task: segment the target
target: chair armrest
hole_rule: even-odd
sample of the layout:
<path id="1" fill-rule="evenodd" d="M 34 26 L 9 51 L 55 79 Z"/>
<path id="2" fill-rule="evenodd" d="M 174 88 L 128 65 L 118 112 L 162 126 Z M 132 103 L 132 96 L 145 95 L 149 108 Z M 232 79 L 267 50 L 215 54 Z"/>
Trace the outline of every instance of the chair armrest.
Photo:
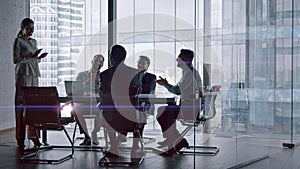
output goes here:
<path id="1" fill-rule="evenodd" d="M 59 119 L 59 123 L 62 125 L 67 125 L 67 124 L 75 122 L 75 118 L 73 117 L 63 117 Z"/>

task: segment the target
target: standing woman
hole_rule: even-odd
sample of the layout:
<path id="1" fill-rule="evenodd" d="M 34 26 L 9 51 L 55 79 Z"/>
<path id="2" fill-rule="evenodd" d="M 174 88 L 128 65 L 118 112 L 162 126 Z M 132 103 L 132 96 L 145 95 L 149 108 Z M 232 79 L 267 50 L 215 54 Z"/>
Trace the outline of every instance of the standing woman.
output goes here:
<path id="1" fill-rule="evenodd" d="M 47 53 L 43 53 L 39 55 L 42 49 L 37 49 L 37 41 L 31 37 L 34 31 L 34 22 L 29 18 L 24 18 L 21 23 L 21 29 L 15 39 L 13 49 L 13 61 L 15 65 L 16 63 L 15 70 L 16 89 L 15 98 L 15 103 L 16 109 L 15 107 L 16 129 L 16 137 L 19 149 L 20 150 L 24 150 L 24 145 L 26 126 L 23 118 L 23 114 L 22 110 L 18 107 L 21 103 L 20 99 L 18 99 L 22 94 L 22 86 L 38 86 L 38 78 L 40 74 L 38 63 L 40 62 L 42 58 L 46 57 Z M 28 134 L 28 138 L 32 140 L 35 146 L 40 145 L 39 139 L 35 137 L 33 129 L 29 127 Z"/>

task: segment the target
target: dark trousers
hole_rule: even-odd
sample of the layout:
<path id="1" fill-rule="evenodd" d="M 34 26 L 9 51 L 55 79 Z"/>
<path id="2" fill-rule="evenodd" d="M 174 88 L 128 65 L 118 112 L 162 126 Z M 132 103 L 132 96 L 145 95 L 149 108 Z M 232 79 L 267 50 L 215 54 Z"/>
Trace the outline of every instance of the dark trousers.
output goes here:
<path id="1" fill-rule="evenodd" d="M 108 130 L 108 134 L 111 146 L 112 152 L 117 151 L 118 143 L 118 141 L 116 135 L 117 131 L 113 131 L 114 130 L 110 129 Z M 132 148 L 133 150 L 138 148 L 139 147 L 138 142 L 139 144 L 140 132 L 141 131 L 136 131 L 138 132 L 133 132 L 133 137 Z M 123 131 L 118 131 L 120 133 L 126 133 L 127 135 L 127 132 Z"/>
<path id="2" fill-rule="evenodd" d="M 23 111 L 23 108 L 20 107 L 22 103 L 22 100 L 20 100 L 22 97 L 22 92 L 23 94 L 22 87 L 25 86 L 38 86 L 38 77 L 28 76 L 26 76 L 22 74 L 18 74 L 16 77 L 16 81 L 15 85 L 16 89 L 15 98 L 15 112 L 16 128 L 16 132 L 15 136 L 19 147 L 24 147 L 24 143 L 26 130 L 26 123 Z M 35 134 L 34 129 L 33 127 L 28 127 L 28 134 L 27 132 L 28 138 L 32 139 L 36 138 Z"/>
<path id="3" fill-rule="evenodd" d="M 140 136 L 143 137 L 143 133 L 145 125 L 146 124 L 141 124 L 139 131 L 140 132 Z M 127 133 L 129 132 L 125 131 L 120 131 L 119 134 L 121 134 L 125 136 L 127 136 Z"/>
<path id="4" fill-rule="evenodd" d="M 25 146 L 24 145 L 25 135 L 26 128 L 25 121 L 23 117 L 23 109 L 19 108 L 16 105 L 15 112 L 16 128 L 16 134 L 15 134 L 18 146 L 21 147 Z"/>
<path id="5" fill-rule="evenodd" d="M 176 120 L 180 111 L 180 106 L 176 105 L 170 105 L 168 106 L 163 106 L 158 108 L 157 120 L 161 127 L 163 133 L 163 137 L 166 138 L 171 141 L 171 140 L 175 141 L 179 136 L 179 133 L 177 129 L 176 128 Z"/>

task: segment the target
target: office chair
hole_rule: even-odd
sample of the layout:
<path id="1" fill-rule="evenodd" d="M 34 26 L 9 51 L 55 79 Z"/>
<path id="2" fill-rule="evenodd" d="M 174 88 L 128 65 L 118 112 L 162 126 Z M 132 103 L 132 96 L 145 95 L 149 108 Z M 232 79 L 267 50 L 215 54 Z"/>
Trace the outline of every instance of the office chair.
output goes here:
<path id="1" fill-rule="evenodd" d="M 232 130 L 235 128 L 235 124 L 243 124 L 244 126 L 244 130 L 237 129 L 238 132 L 246 132 L 248 131 L 249 117 L 250 107 L 250 103 L 247 89 L 244 88 L 244 84 L 242 83 L 233 83 L 229 89 L 226 93 L 225 98 L 225 105 L 224 110 L 222 114 L 222 118 L 225 119 L 230 119 L 231 123 L 230 124 L 222 123 L 222 129 Z"/>
<path id="2" fill-rule="evenodd" d="M 181 122 L 183 126 L 187 126 L 186 127 L 180 134 L 180 136 L 178 140 L 183 138 L 193 127 L 196 127 L 202 124 L 204 125 L 207 121 L 215 117 L 216 113 L 215 106 L 215 102 L 217 95 L 220 92 L 208 92 L 203 94 L 203 99 L 199 98 L 199 102 L 200 106 L 203 106 L 200 108 L 196 107 L 196 111 L 200 110 L 195 119 L 196 120 L 191 120 L 191 118 L 186 119 L 180 119 Z M 196 145 L 194 146 L 189 146 L 178 152 L 181 154 L 188 154 L 207 155 L 215 155 L 219 152 L 219 148 L 215 146 L 204 146 Z M 193 117 L 195 116 L 187 115 L 189 117 Z M 194 111 L 193 114 L 195 114 Z"/>
<path id="3" fill-rule="evenodd" d="M 50 130 L 57 131 L 64 131 L 65 134 L 71 146 L 59 146 L 51 145 L 43 147 L 37 146 L 36 151 L 25 155 L 20 158 L 21 162 L 38 163 L 46 163 L 51 164 L 56 163 L 60 163 L 69 159 L 71 159 L 74 153 L 74 144 L 64 126 L 74 121 L 74 116 L 62 118 L 61 115 L 61 108 L 57 91 L 56 87 L 23 87 L 22 103 L 25 121 L 25 123 L 33 127 L 34 128 L 36 137 L 38 138 L 38 130 L 46 131 Z M 56 159 L 48 159 L 42 158 L 48 154 L 41 154 L 41 152 L 45 153 L 49 150 L 52 150 L 56 148 L 70 148 L 71 152 L 63 157 Z M 74 139 L 75 131 L 74 129 L 73 137 Z"/>
<path id="4" fill-rule="evenodd" d="M 96 96 L 72 96 L 72 102 L 74 106 L 76 124 L 74 125 L 76 126 L 78 125 L 79 129 L 81 124 L 83 127 L 88 125 L 87 119 L 93 119 L 95 123 L 98 123 L 99 131 L 96 132 L 91 134 L 92 143 L 89 145 L 82 145 L 76 146 L 75 144 L 75 148 L 88 150 L 86 149 L 98 151 L 99 150 L 103 151 L 101 150 L 105 149 L 103 147 L 98 145 L 99 144 L 98 140 L 98 139 L 102 139 L 102 137 L 98 137 L 96 133 L 100 131 L 101 127 L 102 115 L 102 110 L 98 108 L 98 104 L 97 102 L 101 99 L 94 97 Z M 75 142 L 80 139 L 81 140 L 85 138 L 81 136 L 79 136 L 75 138 Z M 83 128 L 83 130 L 88 130 L 88 128 Z M 94 144 L 97 142 L 98 144 Z M 89 132 L 87 131 L 86 131 L 84 132 Z M 95 114 L 98 113 L 97 115 Z"/>
<path id="5" fill-rule="evenodd" d="M 138 98 L 138 88 L 129 88 L 130 97 L 130 101 L 132 105 L 123 105 L 127 101 L 122 100 L 124 99 L 128 100 L 128 96 L 117 96 L 120 97 L 116 100 L 112 100 L 111 94 L 107 93 L 102 93 L 101 95 L 102 101 L 100 107 L 103 111 L 103 116 L 105 120 L 104 126 L 106 129 L 106 133 L 113 128 L 113 130 L 120 132 L 132 132 L 138 135 L 138 140 L 141 146 L 141 149 L 144 153 L 144 144 L 139 130 L 142 124 L 139 122 L 141 122 L 139 114 L 140 113 L 139 109 Z M 98 165 L 106 167 L 114 165 L 121 165 L 138 166 L 143 162 L 144 158 L 144 154 L 140 157 L 133 159 L 131 158 L 129 161 L 121 157 L 110 159 L 106 156 L 106 150 L 103 157 L 99 160 Z M 119 147 L 118 146 L 119 150 L 130 149 L 131 151 L 131 147 Z"/>

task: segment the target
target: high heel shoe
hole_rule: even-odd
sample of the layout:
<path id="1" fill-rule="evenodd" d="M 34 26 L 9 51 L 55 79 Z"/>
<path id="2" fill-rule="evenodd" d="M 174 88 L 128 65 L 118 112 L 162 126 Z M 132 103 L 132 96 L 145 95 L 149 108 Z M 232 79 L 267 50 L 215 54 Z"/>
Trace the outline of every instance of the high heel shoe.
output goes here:
<path id="1" fill-rule="evenodd" d="M 89 137 L 85 137 L 85 138 L 82 143 L 79 144 L 80 146 L 91 145 L 91 139 Z"/>

